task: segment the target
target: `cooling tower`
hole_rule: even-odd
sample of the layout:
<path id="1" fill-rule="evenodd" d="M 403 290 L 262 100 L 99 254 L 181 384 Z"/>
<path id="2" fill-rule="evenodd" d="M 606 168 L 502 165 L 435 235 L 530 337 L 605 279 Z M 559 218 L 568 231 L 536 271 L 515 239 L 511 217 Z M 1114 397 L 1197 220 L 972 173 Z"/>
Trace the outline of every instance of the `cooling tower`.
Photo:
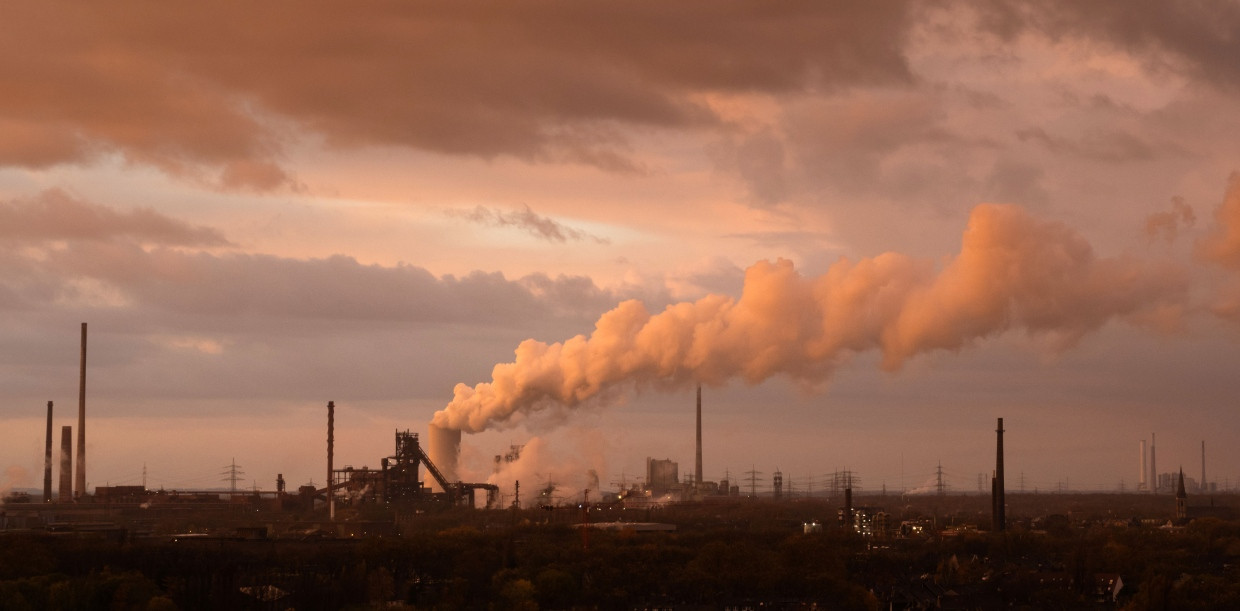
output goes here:
<path id="1" fill-rule="evenodd" d="M 449 483 L 459 481 L 457 473 L 457 465 L 460 451 L 461 433 L 460 429 L 448 429 L 429 424 L 426 452 L 431 461 Z M 427 484 L 439 488 L 438 484 L 431 479 Z"/>

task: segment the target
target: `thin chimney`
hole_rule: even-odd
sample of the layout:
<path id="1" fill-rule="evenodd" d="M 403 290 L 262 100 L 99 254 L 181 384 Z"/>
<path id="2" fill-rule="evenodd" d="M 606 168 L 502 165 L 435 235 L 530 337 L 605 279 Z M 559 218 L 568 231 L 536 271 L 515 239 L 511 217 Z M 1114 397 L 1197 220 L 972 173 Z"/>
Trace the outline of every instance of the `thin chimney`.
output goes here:
<path id="1" fill-rule="evenodd" d="M 1150 472 L 1151 476 L 1150 487 L 1151 493 L 1155 494 L 1158 492 L 1159 484 L 1158 474 L 1156 464 L 1156 434 L 1151 432 L 1150 457 Z"/>
<path id="2" fill-rule="evenodd" d="M 43 502 L 47 503 L 52 501 L 52 471 L 53 453 L 52 449 L 53 443 L 53 401 L 47 401 L 47 414 L 46 433 L 45 456 L 44 483 Z"/>
<path id="3" fill-rule="evenodd" d="M 332 489 L 333 479 L 333 462 L 334 440 L 334 401 L 328 401 L 328 408 L 327 454 L 327 484 L 326 488 L 329 511 L 329 520 L 334 521 L 335 514 L 334 493 Z"/>
<path id="4" fill-rule="evenodd" d="M 73 467 L 72 452 L 73 441 L 72 432 L 72 426 L 62 426 L 61 435 L 61 457 L 58 501 L 64 503 L 71 502 L 73 497 L 73 478 L 72 471 Z"/>
<path id="5" fill-rule="evenodd" d="M 703 474 L 702 437 L 702 391 L 700 383 L 697 387 L 696 400 L 696 453 L 695 476 L 695 485 L 702 490 Z"/>
<path id="6" fill-rule="evenodd" d="M 87 322 L 82 322 L 81 329 L 80 372 L 78 429 L 76 466 L 75 497 L 83 497 L 86 493 L 85 447 L 86 447 L 85 432 L 86 361 L 87 347 Z"/>
<path id="7" fill-rule="evenodd" d="M 993 510 L 994 530 L 1000 532 L 1004 531 L 1006 527 L 1005 510 L 1004 460 L 1003 443 L 1003 419 L 998 417 L 996 456 L 996 465 L 994 482 L 993 499 L 994 505 Z"/>

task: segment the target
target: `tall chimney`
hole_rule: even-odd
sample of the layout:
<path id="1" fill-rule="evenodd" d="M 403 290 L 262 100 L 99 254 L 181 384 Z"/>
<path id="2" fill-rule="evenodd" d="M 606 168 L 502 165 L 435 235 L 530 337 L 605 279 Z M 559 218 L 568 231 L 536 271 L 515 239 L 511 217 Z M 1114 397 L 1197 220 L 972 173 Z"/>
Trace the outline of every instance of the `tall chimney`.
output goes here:
<path id="1" fill-rule="evenodd" d="M 1145 490 L 1149 487 L 1147 477 L 1148 473 L 1147 462 L 1147 447 L 1146 442 L 1143 438 L 1139 443 L 1139 452 L 1140 450 L 1139 464 L 1138 491 Z"/>
<path id="2" fill-rule="evenodd" d="M 52 501 L 52 455 L 53 433 L 53 402 L 49 400 L 47 404 L 46 440 L 45 449 L 44 489 L 43 494 L 43 502 L 47 503 Z"/>
<path id="3" fill-rule="evenodd" d="M 86 493 L 85 446 L 86 448 L 85 433 L 86 354 L 87 346 L 87 322 L 82 322 L 81 328 L 80 374 L 79 395 L 79 404 L 76 475 L 75 484 L 75 497 L 83 497 Z"/>
<path id="4" fill-rule="evenodd" d="M 1150 487 L 1151 493 L 1157 494 L 1159 486 L 1158 475 L 1156 465 L 1156 440 L 1155 433 L 1151 433 L 1150 456 L 1150 472 L 1151 476 Z"/>
<path id="5" fill-rule="evenodd" d="M 1202 439 L 1201 446 L 1201 469 L 1200 492 L 1204 493 L 1207 491 L 1205 467 L 1205 441 Z"/>
<path id="6" fill-rule="evenodd" d="M 334 424 L 334 401 L 328 401 L 327 455 L 327 480 L 326 488 L 329 513 L 329 520 L 334 521 L 335 509 L 334 499 L 335 495 L 332 489 L 333 479 Z"/>
<path id="7" fill-rule="evenodd" d="M 72 426 L 62 426 L 61 437 L 61 457 L 58 501 L 64 503 L 71 502 L 73 495 L 73 490 L 72 486 L 73 482 L 72 471 L 73 467 L 72 454 L 72 446 L 73 442 L 72 433 Z"/>
<path id="8" fill-rule="evenodd" d="M 993 514 L 994 524 L 994 530 L 998 532 L 1004 531 L 1006 527 L 1005 510 L 1004 460 L 1003 443 L 1003 418 L 998 418 L 997 434 L 996 463 L 993 498 L 994 504 Z"/>
<path id="9" fill-rule="evenodd" d="M 698 443 L 697 468 L 693 472 L 693 482 L 698 488 L 698 490 L 702 490 L 702 384 L 698 384 Z"/>

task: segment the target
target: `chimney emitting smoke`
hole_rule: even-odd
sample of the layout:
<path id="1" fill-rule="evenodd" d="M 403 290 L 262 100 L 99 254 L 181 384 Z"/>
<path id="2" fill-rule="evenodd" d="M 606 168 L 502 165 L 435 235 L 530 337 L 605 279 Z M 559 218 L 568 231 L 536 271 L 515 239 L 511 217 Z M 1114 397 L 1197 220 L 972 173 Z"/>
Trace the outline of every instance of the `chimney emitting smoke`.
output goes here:
<path id="1" fill-rule="evenodd" d="M 457 472 L 461 439 L 461 430 L 440 427 L 434 424 L 429 424 L 428 431 L 426 454 L 448 483 L 460 481 Z M 430 478 L 437 488 L 439 483 Z M 441 490 L 442 493 L 448 490 Z"/>

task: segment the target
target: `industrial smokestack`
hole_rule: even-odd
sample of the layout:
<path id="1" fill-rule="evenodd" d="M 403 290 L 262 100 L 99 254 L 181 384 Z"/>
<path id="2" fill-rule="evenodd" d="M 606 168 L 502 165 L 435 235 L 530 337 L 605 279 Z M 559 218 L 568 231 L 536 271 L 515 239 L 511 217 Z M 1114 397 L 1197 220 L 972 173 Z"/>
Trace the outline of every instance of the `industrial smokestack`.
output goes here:
<path id="1" fill-rule="evenodd" d="M 52 465 L 53 423 L 53 402 L 49 400 L 47 404 L 46 440 L 45 449 L 44 489 L 43 494 L 43 502 L 47 503 L 52 501 Z"/>
<path id="2" fill-rule="evenodd" d="M 1145 439 L 1139 441 L 1139 449 L 1140 453 L 1139 460 L 1139 468 L 1138 491 L 1142 491 L 1148 489 L 1148 483 L 1147 476 L 1148 472 L 1147 459 L 1147 447 Z"/>
<path id="3" fill-rule="evenodd" d="M 448 482 L 458 482 L 457 468 L 459 456 L 461 437 L 461 431 L 457 429 L 444 428 L 431 424 L 429 425 L 426 451 L 429 458 Z"/>
<path id="4" fill-rule="evenodd" d="M 694 483 L 700 491 L 702 487 L 702 384 L 698 384 L 698 443 L 697 468 L 693 471 Z"/>
<path id="5" fill-rule="evenodd" d="M 1207 492 L 1205 466 L 1205 441 L 1202 439 L 1201 446 L 1201 469 L 1200 492 Z"/>
<path id="6" fill-rule="evenodd" d="M 1005 513 L 1004 457 L 1003 446 L 1003 419 L 999 417 L 996 431 L 997 435 L 996 464 L 993 498 L 994 504 L 993 512 L 994 530 L 998 532 L 1004 531 L 1006 526 Z"/>
<path id="7" fill-rule="evenodd" d="M 1158 491 L 1159 486 L 1158 475 L 1156 465 L 1156 438 L 1155 433 L 1151 433 L 1150 456 L 1150 476 L 1151 474 L 1150 487 L 1151 493 L 1156 494 Z"/>
<path id="8" fill-rule="evenodd" d="M 85 449 L 86 445 L 85 434 L 85 409 L 86 375 L 87 327 L 87 322 L 82 322 L 81 328 L 80 373 L 79 396 L 78 434 L 77 445 L 77 468 L 75 484 L 75 497 L 85 496 L 86 490 Z"/>
<path id="9" fill-rule="evenodd" d="M 327 499 L 329 511 L 329 520 L 334 521 L 334 500 L 335 496 L 332 488 L 333 478 L 334 426 L 334 401 L 328 401 L 327 455 L 327 476 L 326 483 Z"/>
<path id="10" fill-rule="evenodd" d="M 62 426 L 61 443 L 61 456 L 59 490 L 58 502 L 70 502 L 73 497 L 73 482 L 72 471 L 73 467 L 72 456 L 72 446 L 73 442 L 71 426 Z"/>

